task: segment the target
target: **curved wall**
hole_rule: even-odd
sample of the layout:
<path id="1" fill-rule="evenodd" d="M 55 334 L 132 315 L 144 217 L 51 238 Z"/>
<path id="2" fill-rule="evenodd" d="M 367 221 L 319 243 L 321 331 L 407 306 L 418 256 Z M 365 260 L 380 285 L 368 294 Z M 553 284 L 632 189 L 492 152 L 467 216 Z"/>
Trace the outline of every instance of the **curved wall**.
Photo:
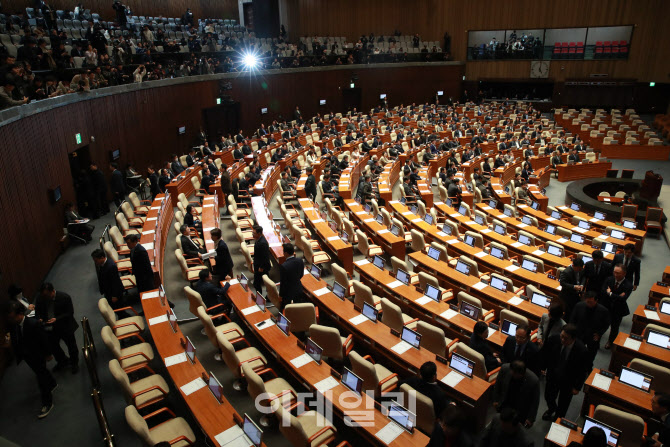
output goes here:
<path id="1" fill-rule="evenodd" d="M 251 77 L 247 74 L 232 74 L 174 79 L 102 89 L 86 94 L 75 94 L 43 101 L 0 112 L 0 165 L 3 169 L 0 185 L 0 214 L 6 217 L 3 235 L 3 249 L 0 253 L 0 290 L 4 291 L 9 283 L 18 282 L 23 286 L 27 297 L 33 293 L 61 250 L 60 239 L 63 233 L 63 205 L 75 199 L 69 164 L 68 155 L 83 146 L 89 146 L 92 159 L 108 174 L 109 151 L 121 149 L 120 165 L 131 162 L 144 173 L 147 165 L 167 160 L 170 153 L 182 154 L 193 143 L 202 123 L 202 109 L 215 106 L 221 80 L 232 83 L 233 89 L 227 93 L 241 104 L 240 124 L 248 135 L 261 123 L 260 107 L 268 107 L 270 113 L 262 118 L 265 123 L 281 115 L 289 117 L 297 104 L 305 117 L 311 116 L 317 112 L 342 111 L 342 88 L 347 88 L 353 73 L 359 76 L 355 86 L 361 88 L 363 110 L 377 104 L 380 93 L 387 93 L 390 104 L 430 101 L 437 90 L 444 90 L 445 95 L 458 97 L 464 65 L 456 63 L 439 64 L 395 64 L 370 66 L 309 68 L 287 71 L 266 71 Z M 48 190 L 59 185 L 62 189 L 62 200 L 55 204 L 50 203 Z M 327 99 L 328 110 L 319 110 L 318 99 Z M 186 125 L 186 134 L 179 136 L 176 129 Z M 81 133 L 82 144 L 76 144 L 76 133 Z"/>

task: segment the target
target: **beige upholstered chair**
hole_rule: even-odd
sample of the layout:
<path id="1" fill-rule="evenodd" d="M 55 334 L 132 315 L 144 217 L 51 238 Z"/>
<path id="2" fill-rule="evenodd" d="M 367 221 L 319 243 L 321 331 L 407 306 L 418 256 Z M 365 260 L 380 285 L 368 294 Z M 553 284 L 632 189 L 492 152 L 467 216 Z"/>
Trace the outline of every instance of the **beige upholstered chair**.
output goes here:
<path id="1" fill-rule="evenodd" d="M 140 340 L 144 341 L 139 334 L 143 332 L 145 328 L 145 322 L 143 317 L 139 316 L 135 310 L 131 307 L 126 307 L 115 310 L 110 306 L 106 298 L 102 297 L 98 302 L 98 307 L 101 315 L 107 324 L 113 331 L 115 336 L 119 339 L 123 339 L 132 336 L 138 336 Z M 136 315 L 119 320 L 115 312 L 124 311 L 126 310 L 131 310 Z"/>
<path id="2" fill-rule="evenodd" d="M 322 355 L 337 361 L 343 361 L 345 357 L 347 357 L 354 345 L 352 333 L 346 337 L 342 337 L 336 328 L 314 324 L 309 327 L 310 338 L 319 346 L 323 349 Z"/>
<path id="3" fill-rule="evenodd" d="M 291 323 L 291 332 L 295 333 L 308 332 L 310 327 L 311 326 L 318 323 L 318 308 L 311 303 L 295 303 L 293 304 L 287 304 L 284 309 L 284 315 Z"/>
<path id="4" fill-rule="evenodd" d="M 401 308 L 386 298 L 381 298 L 381 307 L 382 309 L 381 322 L 387 326 L 399 332 L 402 332 L 403 327 L 407 327 L 410 329 L 416 329 L 417 318 L 413 318 L 401 312 Z"/>
<path id="5" fill-rule="evenodd" d="M 335 428 L 324 416 L 317 412 L 312 410 L 303 412 L 297 417 L 292 414 L 281 406 L 277 404 L 275 414 L 279 422 L 279 429 L 283 436 L 295 447 L 319 447 L 330 443 L 335 439 L 337 432 Z"/>
<path id="6" fill-rule="evenodd" d="M 248 342 L 244 340 L 248 347 L 240 349 L 236 351 L 232 343 L 228 341 L 226 337 L 223 333 L 217 332 L 216 336 L 217 342 L 221 351 L 221 355 L 224 361 L 232 373 L 235 379 L 233 386 L 238 391 L 242 389 L 242 385 L 240 380 L 243 376 L 241 366 L 247 363 L 249 367 L 255 370 L 266 368 L 267 361 L 263 354 L 256 348 L 248 346 Z"/>
<path id="7" fill-rule="evenodd" d="M 345 290 L 347 295 L 345 296 L 352 296 L 354 292 L 348 272 L 343 268 L 337 264 L 334 263 L 330 265 L 334 276 L 335 282 L 339 283 Z"/>
<path id="8" fill-rule="evenodd" d="M 418 321 L 417 324 L 416 331 L 421 334 L 420 347 L 424 348 L 433 353 L 446 358 L 448 353 L 448 348 L 454 344 L 458 339 L 453 340 L 446 338 L 444 331 L 440 328 L 422 321 Z"/>
<path id="9" fill-rule="evenodd" d="M 197 315 L 203 326 L 205 334 L 215 348 L 219 348 L 217 337 L 219 333 L 223 335 L 228 342 L 235 343 L 242 340 L 244 336 L 244 332 L 237 323 L 231 322 L 225 314 L 216 315 L 215 317 L 222 318 L 225 323 L 215 326 L 213 322 L 212 317 L 208 314 L 203 306 L 197 307 Z M 215 355 L 215 359 L 221 362 L 221 354 L 217 352 Z"/>
<path id="10" fill-rule="evenodd" d="M 247 390 L 254 401 L 262 410 L 263 415 L 260 421 L 261 425 L 268 426 L 269 422 L 267 418 L 267 414 L 273 413 L 272 409 L 276 405 L 285 405 L 291 402 L 298 400 L 295 390 L 286 380 L 277 376 L 273 369 L 269 368 L 257 372 L 247 364 L 242 364 L 242 371 L 247 383 Z M 264 382 L 262 376 L 271 373 L 274 377 Z"/>
<path id="11" fill-rule="evenodd" d="M 383 397 L 387 393 L 396 389 L 399 384 L 399 380 L 397 374 L 393 373 L 383 366 L 375 363 L 373 359 L 368 355 L 364 357 L 360 356 L 357 352 L 352 350 L 348 357 L 351 362 L 353 372 L 363 380 L 362 392 L 372 391 L 376 399 Z"/>
<path id="12" fill-rule="evenodd" d="M 380 246 L 371 243 L 366 235 L 360 230 L 356 230 L 356 234 L 358 243 L 357 247 L 358 251 L 366 257 L 372 257 L 376 255 L 383 255 L 384 251 Z"/>
<path id="13" fill-rule="evenodd" d="M 147 416 L 143 417 L 133 405 L 128 405 L 125 410 L 125 416 L 128 424 L 146 446 L 153 446 L 161 442 L 169 442 L 171 446 L 181 447 L 196 445 L 196 436 L 186 421 L 182 418 L 177 416 L 169 409 L 165 407 Z M 164 413 L 170 414 L 172 418 L 153 427 L 149 428 L 147 421 L 150 417 Z"/>
<path id="14" fill-rule="evenodd" d="M 354 290 L 354 304 L 362 309 L 363 307 L 363 303 L 366 302 L 371 305 L 376 307 L 377 310 L 381 310 L 381 303 L 380 305 L 381 298 L 373 294 L 371 289 L 367 286 L 358 280 L 354 280 L 352 283 Z"/>
<path id="15" fill-rule="evenodd" d="M 122 349 L 118 338 L 114 334 L 112 330 L 109 326 L 104 326 L 101 331 L 101 337 L 104 343 L 111 353 L 119 362 L 122 368 L 127 372 L 131 372 L 135 370 L 140 369 L 153 360 L 154 353 L 150 343 L 142 342 Z"/>
<path id="16" fill-rule="evenodd" d="M 416 416 L 416 427 L 428 436 L 432 435 L 436 419 L 435 411 L 433 405 L 432 399 L 429 398 L 406 384 L 402 384 L 399 390 L 403 393 L 403 402 L 415 402 Z"/>
<path id="17" fill-rule="evenodd" d="M 109 361 L 109 371 L 119 384 L 127 404 L 134 405 L 138 410 L 147 407 L 163 400 L 169 393 L 169 386 L 160 374 L 152 374 L 131 383 L 127 374 L 123 369 L 117 359 L 113 359 Z"/>
<path id="18" fill-rule="evenodd" d="M 631 369 L 651 375 L 653 379 L 651 388 L 656 392 L 666 393 L 670 392 L 670 369 L 639 358 L 633 358 L 628 365 Z"/>
<path id="19" fill-rule="evenodd" d="M 622 431 L 617 445 L 624 446 L 637 446 L 643 443 L 643 437 L 647 435 L 647 427 L 645 422 L 640 416 L 607 406 L 603 405 L 594 406 L 593 404 L 589 408 L 589 416 L 598 421 Z"/>
<path id="20" fill-rule="evenodd" d="M 457 302 L 460 309 L 462 302 L 466 302 L 480 310 L 480 317 L 483 321 L 488 322 L 494 318 L 494 310 L 489 310 L 487 311 L 483 309 L 481 302 L 479 299 L 472 296 L 465 292 L 460 291 L 457 295 Z"/>
<path id="21" fill-rule="evenodd" d="M 458 342 L 453 347 L 450 353 L 457 353 L 474 362 L 475 364 L 473 375 L 490 383 L 495 383 L 498 374 L 500 370 L 500 366 L 491 371 L 487 371 L 485 364 L 485 360 L 483 355 L 471 348 L 466 344 L 462 342 Z"/>

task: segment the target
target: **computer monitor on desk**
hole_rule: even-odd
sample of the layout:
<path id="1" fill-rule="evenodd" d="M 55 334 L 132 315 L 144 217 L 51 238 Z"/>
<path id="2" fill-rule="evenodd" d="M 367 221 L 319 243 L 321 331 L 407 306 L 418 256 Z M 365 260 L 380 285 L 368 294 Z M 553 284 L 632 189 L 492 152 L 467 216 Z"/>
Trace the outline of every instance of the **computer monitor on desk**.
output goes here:
<path id="1" fill-rule="evenodd" d="M 310 273 L 316 280 L 320 280 L 321 274 L 321 269 L 318 265 L 314 264 L 313 263 L 310 269 Z"/>
<path id="2" fill-rule="evenodd" d="M 321 364 L 322 351 L 323 351 L 321 347 L 317 344 L 310 338 L 308 338 L 305 343 L 305 351 L 317 364 Z"/>
<path id="3" fill-rule="evenodd" d="M 366 302 L 363 305 L 362 314 L 368 318 L 371 322 L 377 323 L 378 317 L 378 310 L 373 306 Z"/>
<path id="4" fill-rule="evenodd" d="M 502 322 L 501 327 L 501 332 L 506 335 L 511 336 L 515 336 L 516 334 L 516 330 L 518 326 L 517 324 L 508 320 L 504 319 Z"/>
<path id="5" fill-rule="evenodd" d="M 401 406 L 396 403 L 392 403 L 389 407 L 388 417 L 392 421 L 397 424 L 409 433 L 413 432 L 416 421 L 416 417 L 413 413 Z"/>
<path id="6" fill-rule="evenodd" d="M 659 347 L 666 349 L 670 349 L 670 338 L 667 334 L 659 332 L 652 330 L 647 330 L 647 343 Z"/>
<path id="7" fill-rule="evenodd" d="M 440 302 L 441 298 L 441 293 L 440 289 L 437 288 L 432 285 L 428 284 L 426 286 L 425 296 L 426 296 L 437 302 Z"/>
<path id="8" fill-rule="evenodd" d="M 584 426 L 582 430 L 583 435 L 587 433 L 589 429 L 595 426 L 601 428 L 605 433 L 607 440 L 607 445 L 610 447 L 618 447 L 618 442 L 622 432 L 621 431 L 596 420 L 590 417 L 585 416 Z"/>
<path id="9" fill-rule="evenodd" d="M 385 260 L 381 257 L 379 255 L 375 255 L 373 259 L 373 265 L 382 270 L 384 270 L 385 264 Z"/>
<path id="10" fill-rule="evenodd" d="M 458 212 L 460 214 L 465 216 L 467 214 L 467 210 L 465 206 L 461 204 L 459 207 Z"/>
<path id="11" fill-rule="evenodd" d="M 563 257 L 563 249 L 560 247 L 553 245 L 547 245 L 547 252 L 552 255 L 559 257 Z"/>
<path id="12" fill-rule="evenodd" d="M 406 285 L 410 285 L 410 277 L 409 273 L 401 269 L 398 269 L 396 273 L 396 279 Z"/>
<path id="13" fill-rule="evenodd" d="M 534 292 L 531 298 L 532 303 L 542 307 L 548 309 L 551 304 L 551 298 L 545 295 L 541 294 L 537 292 Z"/>
<path id="14" fill-rule="evenodd" d="M 401 335 L 401 339 L 415 348 L 419 350 L 420 346 L 421 335 L 417 332 L 406 327 L 403 327 Z"/>
<path id="15" fill-rule="evenodd" d="M 495 288 L 504 293 L 506 293 L 508 284 L 507 282 L 496 276 L 491 276 L 491 280 L 490 283 L 491 287 Z"/>
<path id="16" fill-rule="evenodd" d="M 570 208 L 571 210 L 576 211 L 580 211 L 580 205 L 574 202 L 572 202 Z"/>
<path id="17" fill-rule="evenodd" d="M 529 246 L 531 245 L 531 240 L 527 235 L 523 234 L 519 234 L 518 237 L 518 242 L 524 245 Z"/>
<path id="18" fill-rule="evenodd" d="M 266 301 L 265 299 L 260 292 L 257 291 L 256 294 L 255 301 L 256 305 L 260 308 L 261 311 L 265 312 L 266 310 Z"/>
<path id="19" fill-rule="evenodd" d="M 601 251 L 611 254 L 616 254 L 617 248 L 618 248 L 616 244 L 608 243 L 610 242 L 605 242 L 601 247 Z"/>
<path id="20" fill-rule="evenodd" d="M 355 393 L 361 396 L 361 392 L 363 383 L 363 379 L 356 375 L 352 371 L 345 367 L 342 376 L 342 384 L 349 389 Z"/>
<path id="21" fill-rule="evenodd" d="M 262 443 L 263 431 L 253 422 L 249 416 L 245 413 L 244 415 L 243 428 L 244 435 L 246 436 L 249 443 L 255 447 L 260 447 Z"/>
<path id="22" fill-rule="evenodd" d="M 653 376 L 632 369 L 624 366 L 621 371 L 619 381 L 633 387 L 646 392 L 650 392 Z"/>
<path id="23" fill-rule="evenodd" d="M 571 242 L 579 244 L 583 244 L 584 240 L 584 238 L 583 236 L 579 234 L 573 233 L 570 238 Z"/>
<path id="24" fill-rule="evenodd" d="M 463 242 L 472 247 L 474 247 L 474 242 L 475 244 L 474 237 L 470 235 L 469 235 L 465 235 Z"/>
<path id="25" fill-rule="evenodd" d="M 452 233 L 452 228 L 446 223 L 444 223 L 442 229 L 443 232 L 447 235 L 451 235 Z"/>
<path id="26" fill-rule="evenodd" d="M 397 237 L 399 234 L 400 233 L 399 228 L 396 224 L 392 224 L 392 225 L 390 230 L 393 235 Z"/>
<path id="27" fill-rule="evenodd" d="M 473 377 L 475 362 L 464 357 L 456 353 L 452 353 L 449 364 L 449 367 L 453 370 L 469 378 Z"/>
<path id="28" fill-rule="evenodd" d="M 223 389 L 221 384 L 211 371 L 210 371 L 207 382 L 207 386 L 214 397 L 216 398 L 217 402 L 222 403 L 223 401 Z"/>
<path id="29" fill-rule="evenodd" d="M 619 230 L 611 230 L 610 234 L 610 238 L 611 237 L 622 240 L 625 239 L 625 233 Z"/>
<path id="30" fill-rule="evenodd" d="M 637 223 L 634 221 L 628 220 L 624 220 L 622 223 L 623 227 L 629 229 L 637 229 Z"/>
<path id="31" fill-rule="evenodd" d="M 427 213 L 424 218 L 424 220 L 428 225 L 432 225 L 433 223 L 433 218 L 432 214 Z"/>
<path id="32" fill-rule="evenodd" d="M 594 218 L 598 220 L 606 220 L 606 214 L 600 211 L 595 211 L 594 214 Z"/>
<path id="33" fill-rule="evenodd" d="M 558 211 L 554 210 L 553 212 L 552 210 L 551 217 L 558 220 L 560 220 L 562 218 L 562 214 Z"/>
<path id="34" fill-rule="evenodd" d="M 346 291 L 344 287 L 342 285 L 335 281 L 333 285 L 332 291 L 336 296 L 342 300 L 344 300 L 344 299 L 346 295 Z"/>
<path id="35" fill-rule="evenodd" d="M 382 214 L 380 213 L 378 213 L 375 219 L 378 224 L 382 224 L 383 226 L 384 219 Z"/>
<path id="36" fill-rule="evenodd" d="M 480 308 L 473 305 L 465 301 L 461 301 L 460 308 L 459 310 L 461 314 L 478 322 L 480 315 Z"/>
<path id="37" fill-rule="evenodd" d="M 584 220 L 579 220 L 578 223 L 578 227 L 585 230 L 590 230 L 591 226 L 591 225 L 588 221 Z"/>
<path id="38" fill-rule="evenodd" d="M 343 231 L 341 237 L 343 242 L 348 243 L 349 243 L 349 235 L 348 233 Z"/>
<path id="39" fill-rule="evenodd" d="M 523 259 L 521 267 L 531 272 L 536 273 L 537 273 L 538 267 L 537 263 L 528 259 Z"/>
<path id="40" fill-rule="evenodd" d="M 440 250 L 437 249 L 437 248 L 430 246 L 429 245 L 427 255 L 431 258 L 436 261 L 439 261 L 440 257 Z"/>
<path id="41" fill-rule="evenodd" d="M 490 255 L 502 260 L 503 258 L 504 260 L 504 253 L 501 249 L 492 246 L 490 250 Z"/>
<path id="42" fill-rule="evenodd" d="M 289 320 L 281 313 L 279 313 L 278 316 L 276 324 L 279 329 L 287 336 L 289 336 L 290 326 L 290 320 Z"/>
<path id="43" fill-rule="evenodd" d="M 504 236 L 506 234 L 506 230 L 504 226 L 497 224 L 495 224 L 494 229 L 494 230 L 496 233 Z"/>
<path id="44" fill-rule="evenodd" d="M 544 231 L 548 233 L 548 234 L 555 235 L 556 233 L 556 228 L 554 225 L 548 224 L 547 225 Z"/>
<path id="45" fill-rule="evenodd" d="M 526 225 L 532 225 L 533 223 L 530 217 L 528 216 L 523 216 L 522 219 L 522 223 Z"/>
<path id="46" fill-rule="evenodd" d="M 196 350 L 196 348 L 194 344 L 193 344 L 188 336 L 186 336 L 185 346 L 184 347 L 186 356 L 192 364 L 195 364 Z"/>
<path id="47" fill-rule="evenodd" d="M 661 302 L 659 307 L 659 311 L 662 313 L 669 315 L 670 315 L 670 302 Z"/>
<path id="48" fill-rule="evenodd" d="M 460 260 L 459 260 L 456 265 L 455 270 L 465 275 L 469 275 L 470 273 L 470 266 L 464 262 Z"/>
<path id="49" fill-rule="evenodd" d="M 477 224 L 482 225 L 486 225 L 486 223 L 484 217 L 479 214 L 476 214 L 474 220 Z"/>

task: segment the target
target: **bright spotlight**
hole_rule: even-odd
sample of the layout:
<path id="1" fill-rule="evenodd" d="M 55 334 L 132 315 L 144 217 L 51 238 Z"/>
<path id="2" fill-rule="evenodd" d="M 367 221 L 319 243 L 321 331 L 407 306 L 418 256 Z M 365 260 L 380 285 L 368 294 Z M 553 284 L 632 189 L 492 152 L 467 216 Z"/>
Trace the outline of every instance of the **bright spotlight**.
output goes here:
<path id="1" fill-rule="evenodd" d="M 249 53 L 247 53 L 243 55 L 243 62 L 244 66 L 248 69 L 256 69 L 259 64 L 259 59 L 255 54 Z"/>

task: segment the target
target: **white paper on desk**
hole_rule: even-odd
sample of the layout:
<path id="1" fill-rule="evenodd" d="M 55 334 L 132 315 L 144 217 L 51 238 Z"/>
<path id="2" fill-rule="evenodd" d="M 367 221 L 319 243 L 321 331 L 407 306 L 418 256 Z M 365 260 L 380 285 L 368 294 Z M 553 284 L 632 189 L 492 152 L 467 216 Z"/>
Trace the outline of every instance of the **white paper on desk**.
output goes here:
<path id="1" fill-rule="evenodd" d="M 214 207 L 214 204 L 206 204 L 208 205 L 203 205 L 203 208 L 210 207 Z"/>
<path id="2" fill-rule="evenodd" d="M 527 224 L 523 223 L 519 223 L 517 226 L 520 228 L 524 228 L 528 226 Z"/>
<path id="3" fill-rule="evenodd" d="M 547 440 L 551 441 L 557 444 L 562 446 L 566 446 L 569 438 L 570 429 L 557 423 L 553 422 L 547 435 Z"/>
<path id="4" fill-rule="evenodd" d="M 511 244 L 512 247 L 517 248 L 525 244 L 523 244 L 519 242 L 515 242 Z"/>
<path id="5" fill-rule="evenodd" d="M 401 213 L 401 215 L 405 216 L 414 214 L 410 211 L 406 211 L 406 212 Z"/>
<path id="6" fill-rule="evenodd" d="M 600 222 L 600 219 L 592 218 L 588 220 L 590 221 L 588 222 L 593 222 L 595 223 Z"/>
<path id="7" fill-rule="evenodd" d="M 332 236 L 325 239 L 328 241 L 333 241 L 338 240 L 341 238 L 338 236 Z"/>
<path id="8" fill-rule="evenodd" d="M 493 230 L 491 230 L 487 228 L 480 230 L 481 233 L 487 234 L 491 232 Z"/>
<path id="9" fill-rule="evenodd" d="M 416 303 L 423 306 L 432 301 L 433 301 L 430 297 L 426 296 L 424 296 L 414 301 Z"/>
<path id="10" fill-rule="evenodd" d="M 274 243 L 270 243 L 269 246 L 271 248 L 277 247 L 281 247 L 283 244 L 280 242 L 276 242 Z"/>
<path id="11" fill-rule="evenodd" d="M 512 264 L 506 267 L 505 266 L 505 270 L 510 271 L 508 272 L 513 272 L 519 269 L 520 267 L 516 265 Z"/>
<path id="12" fill-rule="evenodd" d="M 457 218 L 461 216 L 459 213 L 452 213 L 454 214 L 449 214 L 449 216 L 453 218 Z"/>
<path id="13" fill-rule="evenodd" d="M 232 280 L 228 281 L 229 285 L 231 286 L 239 284 L 239 280 L 235 278 L 236 279 L 230 279 Z"/>
<path id="14" fill-rule="evenodd" d="M 559 206 L 558 208 L 562 210 L 568 209 L 568 207 L 566 206 Z"/>
<path id="15" fill-rule="evenodd" d="M 644 312 L 647 319 L 654 320 L 660 320 L 660 317 L 659 317 L 657 312 L 656 311 L 652 311 L 645 309 Z"/>
<path id="16" fill-rule="evenodd" d="M 448 309 L 440 315 L 442 317 L 448 320 L 457 315 L 459 313 L 451 309 Z"/>
<path id="17" fill-rule="evenodd" d="M 155 206 L 150 208 L 152 210 L 157 210 L 161 208 L 161 206 Z"/>
<path id="18" fill-rule="evenodd" d="M 227 447 L 249 447 L 250 445 L 247 438 L 244 433 L 243 429 L 237 425 L 233 425 L 233 426 L 221 433 L 215 436 L 215 440 L 217 441 L 219 445 Z"/>
<path id="19" fill-rule="evenodd" d="M 260 312 L 261 309 L 256 305 L 255 304 L 251 306 L 242 310 L 242 314 L 245 316 L 247 316 L 257 312 Z"/>
<path id="20" fill-rule="evenodd" d="M 523 302 L 524 300 L 521 298 L 515 296 L 508 300 L 507 303 L 512 305 L 517 306 Z"/>
<path id="21" fill-rule="evenodd" d="M 454 239 L 450 239 L 444 242 L 446 242 L 446 243 L 451 245 L 452 244 L 456 244 L 460 242 L 457 238 L 452 238 Z"/>
<path id="22" fill-rule="evenodd" d="M 355 215 L 359 215 L 368 214 L 364 211 L 359 211 L 355 212 Z"/>
<path id="23" fill-rule="evenodd" d="M 369 223 L 375 221 L 375 219 L 373 218 L 367 218 L 369 219 L 364 219 L 363 222 L 365 223 Z"/>
<path id="24" fill-rule="evenodd" d="M 349 319 L 349 321 L 352 325 L 356 326 L 362 323 L 363 322 L 368 320 L 368 319 L 365 315 L 361 314 Z"/>
<path id="25" fill-rule="evenodd" d="M 484 288 L 488 285 L 480 281 L 472 286 L 474 288 L 481 291 Z"/>
<path id="26" fill-rule="evenodd" d="M 214 229 L 216 227 L 205 227 L 207 228 L 203 228 L 203 233 L 207 233 Z"/>
<path id="27" fill-rule="evenodd" d="M 383 234 L 391 232 L 387 229 L 382 229 L 377 231 L 377 234 Z"/>
<path id="28" fill-rule="evenodd" d="M 307 208 L 303 208 L 303 211 L 311 211 L 315 209 L 313 207 L 309 207 Z"/>
<path id="29" fill-rule="evenodd" d="M 505 191 L 501 190 L 494 190 L 495 193 L 499 195 L 503 193 Z"/>
<path id="30" fill-rule="evenodd" d="M 168 316 L 166 315 L 160 315 L 162 316 L 155 317 L 148 320 L 149 324 L 149 325 L 153 325 L 165 322 L 169 321 L 168 320 Z"/>
<path id="31" fill-rule="evenodd" d="M 317 290 L 313 292 L 315 296 L 319 297 L 329 292 L 330 291 L 327 286 L 322 288 Z"/>
<path id="32" fill-rule="evenodd" d="M 411 345 L 405 341 L 401 341 L 392 347 L 391 350 L 401 355 L 403 354 L 410 349 L 411 349 Z"/>
<path id="33" fill-rule="evenodd" d="M 441 237 L 446 237 L 447 235 L 447 234 L 441 231 L 438 231 L 436 234 Z"/>
<path id="34" fill-rule="evenodd" d="M 482 206 L 481 208 L 485 210 L 491 210 L 492 208 L 488 206 Z"/>
<path id="35" fill-rule="evenodd" d="M 322 393 L 323 393 L 333 388 L 339 384 L 339 383 L 334 377 L 330 376 L 328 376 L 328 377 L 318 382 L 314 385 L 317 390 Z"/>
<path id="36" fill-rule="evenodd" d="M 154 249 L 154 243 L 152 242 L 147 243 L 141 244 L 146 250 L 150 250 Z"/>
<path id="37" fill-rule="evenodd" d="M 553 217 L 549 217 L 548 216 L 547 221 L 550 221 L 551 222 L 556 220 L 557 219 Z"/>
<path id="38" fill-rule="evenodd" d="M 311 222 L 314 224 L 322 223 L 325 221 L 322 219 L 316 219 Z"/>
<path id="39" fill-rule="evenodd" d="M 587 232 L 588 231 L 580 227 L 573 227 L 572 230 L 574 231 L 578 231 L 576 232 L 582 233 L 582 234 Z"/>
<path id="40" fill-rule="evenodd" d="M 559 238 L 556 242 L 560 244 L 562 244 L 568 241 L 567 239 L 560 237 L 562 238 Z"/>
<path id="41" fill-rule="evenodd" d="M 484 251 L 481 251 L 475 254 L 475 256 L 479 258 L 482 258 L 486 256 L 488 254 Z"/>
<path id="42" fill-rule="evenodd" d="M 420 218 L 416 218 L 414 219 L 413 219 L 409 222 L 416 223 L 422 221 L 422 219 Z"/>
<path id="43" fill-rule="evenodd" d="M 612 380 L 611 378 L 603 376 L 604 375 L 599 374 L 595 374 L 594 378 L 592 382 L 592 386 L 599 388 L 605 391 L 608 391 L 610 387 Z"/>
<path id="44" fill-rule="evenodd" d="M 295 358 L 290 361 L 291 363 L 294 367 L 299 368 L 307 364 L 312 361 L 313 361 L 311 357 L 306 353 L 303 354 Z"/>
<path id="45" fill-rule="evenodd" d="M 389 445 L 399 436 L 403 433 L 404 429 L 397 424 L 393 422 L 389 422 L 387 425 L 376 433 L 375 436 L 387 445 Z"/>
<path id="46" fill-rule="evenodd" d="M 472 225 L 476 224 L 476 222 L 471 220 L 464 223 L 467 225 Z"/>
<path id="47" fill-rule="evenodd" d="M 155 232 L 155 230 L 145 230 L 141 233 L 144 235 L 154 234 Z"/>
<path id="48" fill-rule="evenodd" d="M 627 338 L 624 343 L 623 346 L 630 349 L 637 351 L 638 351 L 641 346 L 641 341 L 636 340 L 629 338 Z"/>
<path id="49" fill-rule="evenodd" d="M 388 287 L 392 289 L 394 289 L 400 286 L 402 286 L 405 284 L 400 281 L 397 280 L 385 285 Z"/>
<path id="50" fill-rule="evenodd" d="M 438 201 L 439 202 L 434 202 L 434 204 L 435 206 L 440 205 L 444 205 L 444 202 Z"/>
<path id="51" fill-rule="evenodd" d="M 142 299 L 142 300 L 147 299 L 155 298 L 159 297 L 159 292 L 157 291 L 153 291 L 155 292 L 148 292 L 143 294 Z"/>
<path id="52" fill-rule="evenodd" d="M 490 327 L 486 328 L 488 329 L 487 338 L 491 337 L 492 335 L 496 333 L 496 329 L 495 331 L 494 329 Z"/>
<path id="53" fill-rule="evenodd" d="M 534 256 L 538 256 L 538 257 L 543 255 L 545 252 L 539 249 L 535 250 L 532 254 Z"/>
<path id="54" fill-rule="evenodd" d="M 150 217 L 152 218 L 147 218 L 147 221 L 156 221 L 157 219 L 157 217 Z"/>
<path id="55" fill-rule="evenodd" d="M 198 377 L 198 378 L 186 384 L 181 387 L 182 392 L 187 396 L 200 389 L 206 386 L 206 384 L 204 380 L 200 377 Z"/>
<path id="56" fill-rule="evenodd" d="M 164 360 L 165 366 L 167 367 L 182 363 L 187 361 L 187 359 L 186 354 L 182 352 L 178 354 L 167 357 Z"/>
<path id="57" fill-rule="evenodd" d="M 441 379 L 441 383 L 442 382 L 451 387 L 454 388 L 457 386 L 464 377 L 464 376 L 454 371 L 450 371 L 446 376 Z"/>
<path id="58" fill-rule="evenodd" d="M 560 285 L 556 287 L 556 290 L 560 292 L 562 290 L 562 286 Z"/>
<path id="59" fill-rule="evenodd" d="M 365 259 L 357 261 L 354 263 L 358 266 L 362 266 L 370 263 L 369 260 Z"/>
<path id="60" fill-rule="evenodd" d="M 255 324 L 256 329 L 261 330 L 262 330 L 266 329 L 275 325 L 275 323 L 272 319 L 268 318 L 268 319 L 262 321 Z M 262 322 L 263 323 L 262 326 L 259 327 L 259 326 Z"/>

